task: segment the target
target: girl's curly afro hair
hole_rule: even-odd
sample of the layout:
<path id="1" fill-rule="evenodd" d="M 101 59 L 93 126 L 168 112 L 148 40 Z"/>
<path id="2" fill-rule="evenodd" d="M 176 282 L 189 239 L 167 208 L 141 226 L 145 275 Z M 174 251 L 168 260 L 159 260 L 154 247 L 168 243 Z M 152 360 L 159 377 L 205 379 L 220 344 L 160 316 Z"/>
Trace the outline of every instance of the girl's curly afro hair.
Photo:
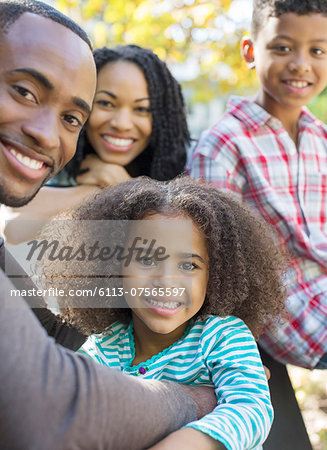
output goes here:
<path id="1" fill-rule="evenodd" d="M 284 259 L 279 250 L 270 228 L 262 219 L 257 217 L 230 195 L 223 193 L 212 186 L 186 177 L 180 177 L 168 182 L 161 182 L 143 177 L 103 189 L 93 198 L 73 211 L 69 216 L 69 219 L 94 221 L 101 220 L 139 220 L 156 213 L 174 217 L 179 216 L 191 218 L 202 232 L 206 240 L 209 260 L 209 277 L 206 299 L 198 315 L 211 314 L 222 316 L 233 315 L 241 318 L 248 325 L 255 337 L 259 336 L 267 322 L 278 318 L 283 308 L 286 294 L 283 284 L 283 275 L 285 267 Z M 62 308 L 62 317 L 85 334 L 102 332 L 115 320 L 129 321 L 131 316 L 129 308 L 69 308 Z M 56 260 L 44 270 L 52 286 L 59 281 L 58 277 L 51 277 L 53 273 L 63 273 L 62 262 Z M 62 276 L 60 280 L 60 287 L 71 287 L 75 279 Z M 74 235 L 74 240 L 78 241 L 79 237 Z"/>

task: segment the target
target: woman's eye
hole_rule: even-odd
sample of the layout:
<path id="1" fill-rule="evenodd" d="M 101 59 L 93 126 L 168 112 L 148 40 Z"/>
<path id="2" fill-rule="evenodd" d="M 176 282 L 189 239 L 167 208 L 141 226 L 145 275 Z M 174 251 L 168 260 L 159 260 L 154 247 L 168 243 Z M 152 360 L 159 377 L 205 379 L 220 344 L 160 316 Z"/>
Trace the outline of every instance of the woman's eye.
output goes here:
<path id="1" fill-rule="evenodd" d="M 180 268 L 185 271 L 190 271 L 194 270 L 197 266 L 194 263 L 190 262 L 183 262 L 179 264 L 179 268 Z"/>
<path id="2" fill-rule="evenodd" d="M 105 100 L 100 100 L 96 101 L 96 104 L 106 107 L 114 107 L 113 103 L 111 101 Z"/>
<path id="3" fill-rule="evenodd" d="M 151 112 L 150 108 L 148 107 L 137 107 L 136 110 L 137 111 L 141 113 L 148 114 Z"/>
<path id="4" fill-rule="evenodd" d="M 27 89 L 21 86 L 17 85 L 13 86 L 13 87 L 18 94 L 26 99 L 35 103 L 37 103 L 36 97 Z"/>

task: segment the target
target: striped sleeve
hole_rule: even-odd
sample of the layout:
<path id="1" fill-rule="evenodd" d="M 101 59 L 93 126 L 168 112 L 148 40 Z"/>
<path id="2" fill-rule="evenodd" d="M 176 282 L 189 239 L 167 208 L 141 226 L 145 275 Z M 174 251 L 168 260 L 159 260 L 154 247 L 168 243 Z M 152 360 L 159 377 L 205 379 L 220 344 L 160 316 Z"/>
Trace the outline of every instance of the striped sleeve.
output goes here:
<path id="1" fill-rule="evenodd" d="M 273 413 L 267 381 L 255 341 L 252 335 L 246 326 L 240 319 L 233 317 L 218 319 L 214 317 L 208 320 L 205 326 L 201 341 L 202 348 L 206 364 L 211 374 L 217 397 L 217 406 L 214 411 L 201 419 L 187 425 L 205 433 L 224 444 L 228 450 L 239 450 L 254 449 L 260 447 L 267 437 L 272 423 Z"/>

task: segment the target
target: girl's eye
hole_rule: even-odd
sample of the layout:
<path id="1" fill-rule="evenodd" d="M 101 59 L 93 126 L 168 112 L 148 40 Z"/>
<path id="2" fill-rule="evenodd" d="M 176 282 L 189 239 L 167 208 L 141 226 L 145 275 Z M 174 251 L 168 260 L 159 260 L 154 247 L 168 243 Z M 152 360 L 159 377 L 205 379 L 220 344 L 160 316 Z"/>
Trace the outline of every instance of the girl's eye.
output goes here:
<path id="1" fill-rule="evenodd" d="M 139 258 L 138 261 L 139 262 L 143 265 L 148 267 L 155 266 L 156 264 L 155 260 L 152 258 L 147 258 L 143 257 L 145 258 Z"/>
<path id="2" fill-rule="evenodd" d="M 67 114 L 67 115 L 64 116 L 64 120 L 70 125 L 75 128 L 81 128 L 82 126 L 82 124 L 79 119 L 78 120 L 75 116 Z"/>
<path id="3" fill-rule="evenodd" d="M 192 271 L 196 268 L 198 267 L 194 264 L 195 263 L 189 262 L 185 261 L 187 262 L 183 262 L 179 264 L 179 268 L 185 271 Z"/>
<path id="4" fill-rule="evenodd" d="M 13 87 L 14 89 L 18 94 L 26 99 L 35 103 L 37 103 L 36 96 L 35 98 L 34 94 L 27 89 L 23 87 L 18 85 L 14 85 Z"/>

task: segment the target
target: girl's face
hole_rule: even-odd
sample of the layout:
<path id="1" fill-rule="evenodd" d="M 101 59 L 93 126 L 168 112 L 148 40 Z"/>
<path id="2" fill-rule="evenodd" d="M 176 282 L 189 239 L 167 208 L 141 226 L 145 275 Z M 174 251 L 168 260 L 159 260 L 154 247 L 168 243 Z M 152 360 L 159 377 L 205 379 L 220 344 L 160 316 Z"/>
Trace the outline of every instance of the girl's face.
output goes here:
<path id="1" fill-rule="evenodd" d="M 175 340 L 180 338 L 186 329 L 188 321 L 199 311 L 205 300 L 209 272 L 208 267 L 208 256 L 205 238 L 200 230 L 190 219 L 182 216 L 172 218 L 156 214 L 135 222 L 129 237 L 127 247 L 131 247 L 136 238 L 145 250 L 152 247 L 150 255 L 135 255 L 130 264 L 123 271 L 124 277 L 124 295 L 132 311 L 135 332 L 142 333 L 149 337 L 149 332 L 153 339 L 157 335 L 170 335 Z"/>
<path id="2" fill-rule="evenodd" d="M 109 63 L 102 67 L 98 73 L 96 93 L 91 114 L 86 127 L 86 133 L 90 143 L 99 157 L 105 162 L 124 166 L 128 164 L 144 151 L 149 142 L 152 130 L 152 118 L 149 94 L 146 80 L 140 68 L 131 62 L 119 61 Z"/>

